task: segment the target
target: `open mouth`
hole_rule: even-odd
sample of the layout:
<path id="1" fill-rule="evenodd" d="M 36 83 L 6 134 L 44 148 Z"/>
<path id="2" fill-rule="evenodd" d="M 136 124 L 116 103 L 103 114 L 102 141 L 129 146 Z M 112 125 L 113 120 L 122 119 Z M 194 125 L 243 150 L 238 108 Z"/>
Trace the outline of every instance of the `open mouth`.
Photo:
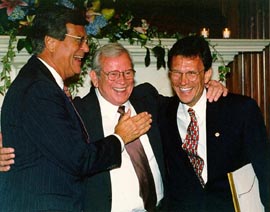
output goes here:
<path id="1" fill-rule="evenodd" d="M 126 88 L 114 88 L 114 90 L 118 92 L 122 92 L 126 90 Z"/>
<path id="2" fill-rule="evenodd" d="M 192 88 L 180 88 L 178 89 L 182 92 L 188 92 L 192 90 Z"/>
<path id="3" fill-rule="evenodd" d="M 76 55 L 75 54 L 74 59 L 81 62 L 83 58 L 82 56 Z"/>

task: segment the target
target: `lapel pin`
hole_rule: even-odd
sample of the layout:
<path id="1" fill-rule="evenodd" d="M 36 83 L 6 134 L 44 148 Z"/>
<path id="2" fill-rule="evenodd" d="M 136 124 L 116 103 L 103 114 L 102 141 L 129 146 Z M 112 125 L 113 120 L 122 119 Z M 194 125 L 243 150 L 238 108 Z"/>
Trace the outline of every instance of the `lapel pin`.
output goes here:
<path id="1" fill-rule="evenodd" d="M 215 137 L 219 137 L 220 135 L 219 131 L 218 133 L 217 131 L 215 134 Z"/>

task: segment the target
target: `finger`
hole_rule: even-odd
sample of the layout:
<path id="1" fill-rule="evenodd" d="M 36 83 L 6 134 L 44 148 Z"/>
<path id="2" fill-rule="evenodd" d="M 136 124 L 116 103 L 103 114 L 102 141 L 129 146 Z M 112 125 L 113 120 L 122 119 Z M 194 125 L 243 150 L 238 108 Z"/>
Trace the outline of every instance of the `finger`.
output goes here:
<path id="1" fill-rule="evenodd" d="M 228 95 L 229 89 L 225 87 L 224 90 L 223 95 L 224 97 Z"/>
<path id="2" fill-rule="evenodd" d="M 3 147 L 2 140 L 2 133 L 0 131 L 0 147 Z"/>
<path id="3" fill-rule="evenodd" d="M 148 116 L 148 113 L 146 112 L 142 112 L 136 115 L 131 117 L 132 121 L 137 122 L 144 118 Z"/>
<path id="4" fill-rule="evenodd" d="M 206 96 L 209 102 L 212 102 L 214 98 L 215 94 L 215 89 L 212 88 L 214 87 L 209 87 L 207 91 L 207 92 Z"/>
<path id="5" fill-rule="evenodd" d="M 10 147 L 6 147 L 4 148 L 0 148 L 0 156 L 3 154 L 8 154 L 16 152 L 15 151 L 15 149 Z"/>
<path id="6" fill-rule="evenodd" d="M 0 166 L 1 164 L 2 161 L 6 161 L 12 159 L 16 158 L 15 157 L 15 154 L 11 153 L 13 154 L 1 154 L 0 157 Z"/>
<path id="7" fill-rule="evenodd" d="M 131 112 L 129 108 L 128 111 L 122 115 L 120 119 L 119 118 L 119 122 L 120 120 L 121 122 L 129 119 L 131 114 Z"/>
<path id="8" fill-rule="evenodd" d="M 11 167 L 9 166 L 0 166 L 0 172 L 4 172 L 9 171 Z"/>
<path id="9" fill-rule="evenodd" d="M 16 162 L 12 159 L 8 160 L 3 160 L 5 161 L 1 160 L 0 163 L 0 167 L 8 166 L 13 164 Z"/>
<path id="10" fill-rule="evenodd" d="M 141 121 L 139 122 L 145 122 L 151 120 L 152 116 L 152 115 L 147 112 L 142 112 L 144 113 L 139 114 L 137 122 Z"/>

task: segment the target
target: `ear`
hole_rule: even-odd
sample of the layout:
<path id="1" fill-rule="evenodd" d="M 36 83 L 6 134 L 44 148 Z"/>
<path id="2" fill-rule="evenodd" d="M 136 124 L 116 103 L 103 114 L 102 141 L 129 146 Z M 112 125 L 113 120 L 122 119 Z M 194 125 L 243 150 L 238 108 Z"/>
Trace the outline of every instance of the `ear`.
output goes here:
<path id="1" fill-rule="evenodd" d="M 95 87 L 97 88 L 98 86 L 98 77 L 95 71 L 93 70 L 92 69 L 89 73 L 90 78 L 92 83 L 94 86 Z"/>
<path id="2" fill-rule="evenodd" d="M 206 84 L 211 80 L 212 74 L 212 68 L 208 69 L 204 74 L 204 83 Z"/>
<path id="3" fill-rule="evenodd" d="M 46 48 L 51 52 L 54 52 L 55 51 L 56 43 L 57 45 L 57 40 L 49 36 L 45 36 L 44 40 Z"/>

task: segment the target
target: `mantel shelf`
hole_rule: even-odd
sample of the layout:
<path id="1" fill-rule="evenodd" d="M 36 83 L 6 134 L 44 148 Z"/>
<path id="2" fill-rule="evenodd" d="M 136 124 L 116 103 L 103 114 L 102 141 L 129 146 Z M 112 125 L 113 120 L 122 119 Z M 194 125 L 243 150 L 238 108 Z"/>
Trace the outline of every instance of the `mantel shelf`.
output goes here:
<path id="1" fill-rule="evenodd" d="M 222 56 L 225 63 L 226 64 L 232 61 L 235 55 L 242 52 L 260 52 L 270 43 L 270 39 L 208 39 L 212 47 L 214 47 Z M 144 65 L 144 59 L 146 50 L 140 46 L 140 44 L 136 44 L 131 45 L 127 40 L 118 41 L 121 43 L 127 48 L 128 48 L 132 55 L 134 60 L 134 63 L 140 65 Z M 161 41 L 161 45 L 168 49 L 175 43 L 176 39 L 169 39 L 163 38 L 165 39 L 154 39 L 146 45 L 151 48 L 156 45 Z M 2 57 L 6 52 L 9 36 L 0 36 L 0 57 Z M 26 51 L 22 51 L 18 53 L 15 59 L 15 63 L 18 62 L 18 63 L 25 62 L 25 59 L 21 60 L 20 57 L 25 57 L 29 56 Z M 99 39 L 100 44 L 102 45 L 108 42 L 108 39 Z"/>

